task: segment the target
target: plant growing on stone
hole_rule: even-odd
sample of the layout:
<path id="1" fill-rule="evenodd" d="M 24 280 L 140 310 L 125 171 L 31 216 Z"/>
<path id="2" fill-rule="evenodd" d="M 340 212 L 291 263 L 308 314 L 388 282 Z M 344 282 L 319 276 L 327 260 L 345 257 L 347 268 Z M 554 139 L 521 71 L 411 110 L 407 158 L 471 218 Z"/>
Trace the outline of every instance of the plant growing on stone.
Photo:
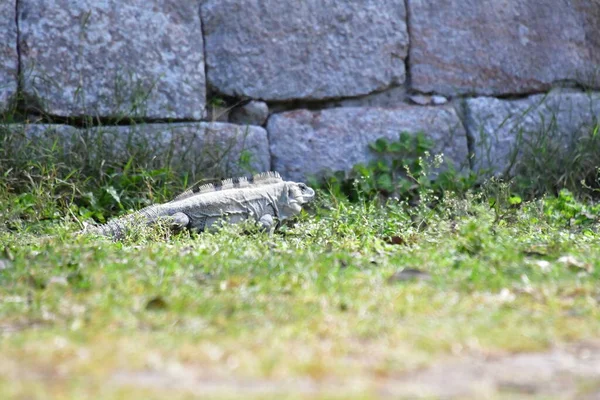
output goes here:
<path id="1" fill-rule="evenodd" d="M 600 124 L 596 124 L 585 132 L 581 133 L 574 132 L 566 135 L 573 138 L 570 143 L 564 143 L 565 133 L 558 130 L 554 119 L 547 122 L 544 128 L 522 140 L 520 148 L 521 153 L 520 160 L 515 170 L 514 176 L 514 183 L 517 191 L 521 192 L 528 198 L 539 196 L 547 193 L 558 195 L 563 188 L 572 192 L 591 197 L 596 197 L 600 186 L 600 176 L 598 172 L 598 166 L 600 162 Z"/>
<path id="2" fill-rule="evenodd" d="M 433 142 L 421 132 L 414 135 L 404 132 L 399 135 L 398 140 L 390 141 L 382 137 L 369 146 L 376 158 L 367 164 L 357 164 L 347 176 L 342 173 L 336 173 L 326 178 L 327 187 L 334 193 L 348 195 L 351 199 L 380 197 L 387 198 L 391 197 L 407 199 L 413 203 L 426 197 L 432 197 L 434 193 L 440 194 L 445 190 L 463 192 L 474 185 L 477 177 L 472 173 L 459 174 L 450 164 L 445 164 L 442 155 L 431 155 Z"/>

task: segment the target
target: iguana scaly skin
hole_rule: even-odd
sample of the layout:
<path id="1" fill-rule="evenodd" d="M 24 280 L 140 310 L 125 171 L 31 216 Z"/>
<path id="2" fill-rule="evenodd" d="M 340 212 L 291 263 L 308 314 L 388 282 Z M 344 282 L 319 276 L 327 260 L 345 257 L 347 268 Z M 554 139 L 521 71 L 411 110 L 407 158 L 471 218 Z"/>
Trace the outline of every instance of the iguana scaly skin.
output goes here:
<path id="1" fill-rule="evenodd" d="M 250 180 L 244 178 L 224 180 L 220 185 L 204 185 L 195 190 L 190 189 L 168 203 L 149 206 L 126 216 L 112 220 L 103 225 L 88 227 L 84 231 L 118 239 L 122 238 L 129 229 L 136 224 L 150 225 L 162 220 L 178 228 L 184 228 L 199 232 L 205 231 L 215 224 L 224 221 L 235 223 L 252 218 L 269 231 L 282 221 L 300 213 L 302 205 L 313 200 L 315 194 L 314 190 L 304 184 L 283 180 L 276 171 L 256 175 Z"/>

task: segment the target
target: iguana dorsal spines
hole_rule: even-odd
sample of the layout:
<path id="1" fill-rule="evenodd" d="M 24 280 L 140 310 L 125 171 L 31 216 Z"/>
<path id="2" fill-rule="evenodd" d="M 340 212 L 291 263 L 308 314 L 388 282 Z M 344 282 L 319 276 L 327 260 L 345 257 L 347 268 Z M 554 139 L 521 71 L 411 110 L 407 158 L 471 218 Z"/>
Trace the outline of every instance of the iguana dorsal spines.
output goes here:
<path id="1" fill-rule="evenodd" d="M 198 194 L 208 193 L 218 191 L 241 188 L 272 184 L 272 183 L 283 182 L 283 180 L 278 172 L 266 172 L 262 173 L 256 174 L 251 178 L 251 182 L 247 177 L 234 178 L 230 178 L 223 180 L 219 183 L 214 184 L 212 183 L 204 184 L 200 186 L 193 186 L 175 197 L 171 202 L 185 199 Z"/>
<path id="2" fill-rule="evenodd" d="M 251 184 L 246 177 L 242 177 L 238 178 L 238 186 L 239 188 L 243 188 L 250 187 Z"/>
<path id="3" fill-rule="evenodd" d="M 187 189 L 175 197 L 169 202 L 173 202 L 185 199 L 200 193 L 206 193 L 215 191 L 215 186 L 211 183 L 207 184 L 204 184 L 197 187 L 193 186 Z"/>
<path id="4" fill-rule="evenodd" d="M 253 183 L 256 184 L 268 184 L 283 180 L 279 173 L 278 173 L 274 171 L 270 171 L 270 172 L 259 173 L 254 175 L 253 178 Z"/>
<path id="5" fill-rule="evenodd" d="M 215 186 L 215 184 L 211 183 L 207 183 L 209 184 L 204 184 L 198 187 L 198 189 L 193 193 L 196 194 L 203 193 L 207 193 L 216 191 Z"/>
<path id="6" fill-rule="evenodd" d="M 226 179 L 221 182 L 220 187 L 215 187 L 215 190 L 227 190 L 235 188 L 234 181 L 232 178 L 228 178 L 230 179 Z"/>

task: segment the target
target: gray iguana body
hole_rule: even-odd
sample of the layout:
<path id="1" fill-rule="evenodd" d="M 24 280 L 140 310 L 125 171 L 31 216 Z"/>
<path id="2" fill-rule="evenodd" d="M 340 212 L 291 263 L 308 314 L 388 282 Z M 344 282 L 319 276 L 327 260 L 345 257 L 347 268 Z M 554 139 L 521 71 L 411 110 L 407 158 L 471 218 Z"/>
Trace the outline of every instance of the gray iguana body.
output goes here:
<path id="1" fill-rule="evenodd" d="M 266 229 L 272 229 L 279 222 L 300 213 L 302 205 L 314 199 L 314 190 L 304 184 L 284 180 L 274 171 L 253 176 L 252 181 L 245 178 L 224 180 L 220 185 L 203 185 L 197 191 L 188 190 L 167 203 L 149 206 L 126 216 L 112 220 L 103 225 L 88 227 L 85 231 L 119 239 L 125 235 L 126 231 L 136 224 L 151 224 L 162 220 L 178 228 L 185 228 L 199 232 L 205 231 L 215 224 L 224 221 L 235 223 L 248 219 L 253 219 Z"/>

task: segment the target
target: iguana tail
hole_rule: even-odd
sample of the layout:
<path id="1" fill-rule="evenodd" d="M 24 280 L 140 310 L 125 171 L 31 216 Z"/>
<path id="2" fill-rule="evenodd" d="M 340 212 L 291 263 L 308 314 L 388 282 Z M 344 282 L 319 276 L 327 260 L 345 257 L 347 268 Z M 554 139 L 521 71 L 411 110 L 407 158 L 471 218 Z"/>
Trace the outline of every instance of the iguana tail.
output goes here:
<path id="1" fill-rule="evenodd" d="M 136 226 L 149 225 L 161 217 L 157 206 L 150 206 L 128 215 L 110 220 L 105 224 L 88 226 L 78 233 L 92 234 L 114 238 L 114 240 L 119 240 L 124 238 L 127 232 Z"/>

